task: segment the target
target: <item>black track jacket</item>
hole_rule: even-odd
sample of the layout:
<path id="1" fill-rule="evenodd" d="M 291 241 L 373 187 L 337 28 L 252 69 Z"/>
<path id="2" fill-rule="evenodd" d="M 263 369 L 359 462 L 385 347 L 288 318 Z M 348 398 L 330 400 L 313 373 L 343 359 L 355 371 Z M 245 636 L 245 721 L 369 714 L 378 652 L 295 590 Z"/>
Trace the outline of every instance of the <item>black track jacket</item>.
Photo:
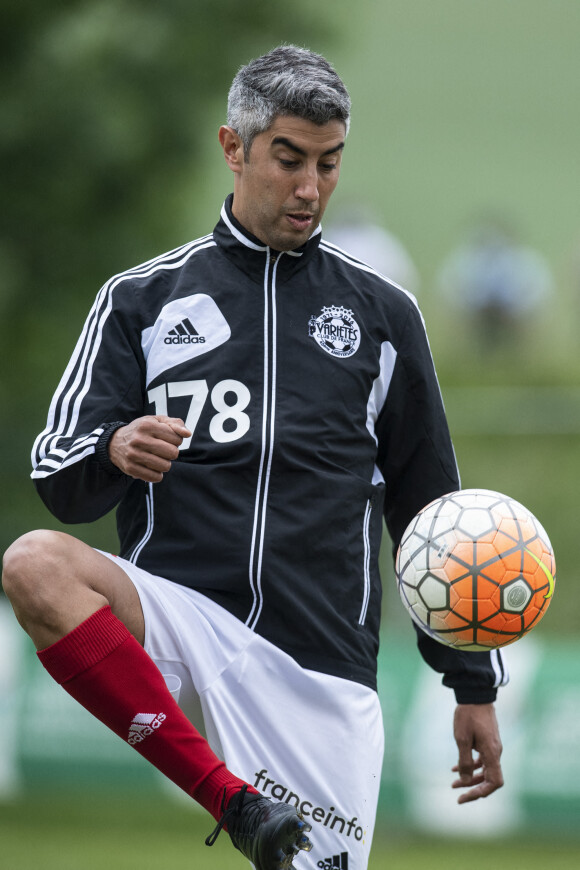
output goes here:
<path id="1" fill-rule="evenodd" d="M 89 522 L 116 507 L 121 556 L 149 571 L 202 592 L 306 667 L 375 687 L 381 601 L 378 558 L 383 516 L 395 547 L 414 514 L 434 498 L 460 487 L 456 464 L 423 321 L 413 297 L 315 233 L 302 249 L 278 254 L 247 233 L 232 216 L 230 196 L 213 233 L 112 278 L 100 291 L 51 405 L 46 428 L 34 443 L 32 477 L 45 504 L 63 522 Z M 109 462 L 106 447 L 115 422 L 128 422 L 147 413 L 181 417 L 193 434 L 160 484 L 150 484 L 125 476 Z M 420 651 L 464 703 L 491 701 L 504 677 L 500 654 L 456 652 L 420 634 Z"/>

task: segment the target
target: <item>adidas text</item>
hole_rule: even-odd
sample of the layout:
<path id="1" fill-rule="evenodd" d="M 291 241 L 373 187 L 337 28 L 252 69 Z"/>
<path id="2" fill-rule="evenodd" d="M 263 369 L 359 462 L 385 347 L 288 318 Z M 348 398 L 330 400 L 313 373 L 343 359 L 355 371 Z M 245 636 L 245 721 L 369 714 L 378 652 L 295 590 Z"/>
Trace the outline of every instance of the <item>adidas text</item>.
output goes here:
<path id="1" fill-rule="evenodd" d="M 134 717 L 129 730 L 128 743 L 134 745 L 141 742 L 160 728 L 167 716 L 163 713 L 157 714 L 139 714 Z"/>
<path id="2" fill-rule="evenodd" d="M 348 852 L 344 852 L 339 855 L 327 858 L 318 862 L 317 865 L 322 870 L 348 870 Z"/>
<path id="3" fill-rule="evenodd" d="M 190 344 L 205 343 L 205 337 L 197 335 L 189 336 L 191 335 L 169 335 L 165 337 L 164 342 L 166 344 Z"/>

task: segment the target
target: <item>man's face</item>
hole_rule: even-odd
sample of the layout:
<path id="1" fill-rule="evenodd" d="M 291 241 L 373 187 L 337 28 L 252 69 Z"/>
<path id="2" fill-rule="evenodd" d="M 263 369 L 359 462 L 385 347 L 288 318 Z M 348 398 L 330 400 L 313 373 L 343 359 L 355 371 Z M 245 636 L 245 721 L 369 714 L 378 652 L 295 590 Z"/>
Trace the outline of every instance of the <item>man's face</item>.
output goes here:
<path id="1" fill-rule="evenodd" d="M 280 251 L 294 250 L 306 242 L 320 223 L 330 197 L 338 181 L 346 128 L 342 121 L 334 120 L 321 126 L 294 116 L 278 116 L 268 130 L 256 136 L 250 149 L 248 159 L 238 159 L 235 167 L 229 162 L 235 173 L 233 214 L 244 228 L 273 249 Z"/>

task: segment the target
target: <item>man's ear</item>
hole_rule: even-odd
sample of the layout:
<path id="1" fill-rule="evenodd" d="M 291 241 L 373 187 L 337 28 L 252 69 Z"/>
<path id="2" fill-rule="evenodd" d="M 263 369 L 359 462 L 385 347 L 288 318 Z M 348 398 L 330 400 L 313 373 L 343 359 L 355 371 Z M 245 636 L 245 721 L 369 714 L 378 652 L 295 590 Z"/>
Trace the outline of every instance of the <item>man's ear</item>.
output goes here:
<path id="1" fill-rule="evenodd" d="M 233 128 L 224 125 L 219 128 L 218 138 L 223 150 L 226 163 L 233 172 L 240 173 L 244 160 L 244 150 L 241 138 Z"/>

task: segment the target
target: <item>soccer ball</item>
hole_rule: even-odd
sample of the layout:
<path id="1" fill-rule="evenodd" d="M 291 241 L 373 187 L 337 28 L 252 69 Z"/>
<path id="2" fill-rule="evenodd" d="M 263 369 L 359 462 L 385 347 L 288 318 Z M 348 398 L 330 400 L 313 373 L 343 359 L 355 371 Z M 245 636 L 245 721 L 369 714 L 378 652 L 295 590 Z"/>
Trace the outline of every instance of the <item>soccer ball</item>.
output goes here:
<path id="1" fill-rule="evenodd" d="M 483 489 L 467 489 L 450 493 L 430 503 L 417 514 L 403 535 L 396 559 L 396 578 L 401 597 L 412 618 L 427 634 L 446 645 L 467 650 L 485 650 L 505 646 L 519 639 L 541 620 L 549 605 L 555 586 L 555 559 L 550 541 L 542 525 L 526 508 L 506 495 Z"/>

